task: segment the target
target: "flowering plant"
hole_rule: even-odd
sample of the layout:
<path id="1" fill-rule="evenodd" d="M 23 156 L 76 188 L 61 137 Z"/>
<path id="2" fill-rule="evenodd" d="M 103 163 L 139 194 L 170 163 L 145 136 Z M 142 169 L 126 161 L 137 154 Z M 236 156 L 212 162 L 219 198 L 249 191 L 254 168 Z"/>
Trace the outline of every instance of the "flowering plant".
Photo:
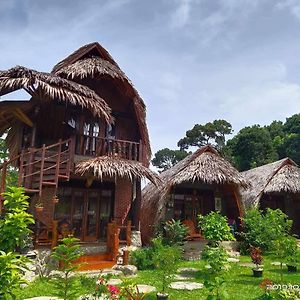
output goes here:
<path id="1" fill-rule="evenodd" d="M 120 296 L 120 289 L 116 286 L 112 285 L 108 283 L 108 278 L 102 277 L 100 277 L 96 282 L 97 285 L 95 295 L 94 293 L 95 296 L 100 298 L 103 299 L 111 300 L 112 299 L 121 299 Z"/>

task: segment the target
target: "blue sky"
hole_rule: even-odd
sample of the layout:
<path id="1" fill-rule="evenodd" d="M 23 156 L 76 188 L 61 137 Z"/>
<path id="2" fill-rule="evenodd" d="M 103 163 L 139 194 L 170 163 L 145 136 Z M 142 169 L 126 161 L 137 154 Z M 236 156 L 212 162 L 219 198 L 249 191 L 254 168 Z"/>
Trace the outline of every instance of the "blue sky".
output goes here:
<path id="1" fill-rule="evenodd" d="M 282 120 L 300 111 L 300 1 L 296 0 L 116 0 L 54 0 L 50 1 L 26 0 L 0 0 L 0 69 L 4 70 L 16 65 L 20 65 L 48 72 L 60 60 L 84 44 L 97 41 L 108 50 L 123 70 L 133 82 L 147 104 L 147 118 L 153 152 L 164 147 L 175 148 L 178 140 L 196 123 L 205 123 L 221 117 L 232 123 L 235 132 L 245 126 L 256 124 L 269 124 L 273 119 Z"/>

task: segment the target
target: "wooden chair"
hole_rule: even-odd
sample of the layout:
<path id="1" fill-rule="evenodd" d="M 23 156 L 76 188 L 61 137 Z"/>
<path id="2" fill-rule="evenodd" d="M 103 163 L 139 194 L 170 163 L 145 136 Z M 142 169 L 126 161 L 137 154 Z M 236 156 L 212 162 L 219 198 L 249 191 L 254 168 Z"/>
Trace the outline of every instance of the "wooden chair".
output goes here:
<path id="1" fill-rule="evenodd" d="M 194 222 L 191 220 L 185 220 L 181 222 L 188 228 L 188 234 L 186 238 L 188 240 L 196 240 L 203 239 L 202 235 L 201 234 L 197 232 Z"/>

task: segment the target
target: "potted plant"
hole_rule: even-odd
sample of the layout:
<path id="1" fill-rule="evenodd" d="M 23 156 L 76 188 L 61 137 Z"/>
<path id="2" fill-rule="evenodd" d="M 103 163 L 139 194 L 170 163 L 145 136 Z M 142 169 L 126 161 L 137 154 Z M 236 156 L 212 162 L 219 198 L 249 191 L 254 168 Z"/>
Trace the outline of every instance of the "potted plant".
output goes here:
<path id="1" fill-rule="evenodd" d="M 252 269 L 253 271 L 253 276 L 256 277 L 262 277 L 263 271 L 263 269 L 261 265 L 263 260 L 262 254 L 262 250 L 258 247 L 251 247 L 250 250 L 250 254 L 252 261 L 256 266 L 256 267 Z"/>
<path id="2" fill-rule="evenodd" d="M 176 270 L 177 262 L 179 261 L 180 257 L 180 250 L 178 247 L 172 246 L 164 246 L 159 250 L 155 253 L 154 258 L 155 267 L 157 268 L 158 273 L 162 287 L 161 291 L 157 293 L 157 300 L 167 300 L 169 296 L 167 292 L 166 293 L 166 289 L 171 281 Z"/>
<path id="3" fill-rule="evenodd" d="M 35 206 L 36 212 L 38 212 L 38 213 L 43 211 L 43 207 L 44 209 L 43 204 L 44 203 L 38 202 L 37 202 Z"/>
<path id="4" fill-rule="evenodd" d="M 57 195 L 54 195 L 52 199 L 53 204 L 57 204 L 59 201 L 59 197 L 58 199 Z"/>

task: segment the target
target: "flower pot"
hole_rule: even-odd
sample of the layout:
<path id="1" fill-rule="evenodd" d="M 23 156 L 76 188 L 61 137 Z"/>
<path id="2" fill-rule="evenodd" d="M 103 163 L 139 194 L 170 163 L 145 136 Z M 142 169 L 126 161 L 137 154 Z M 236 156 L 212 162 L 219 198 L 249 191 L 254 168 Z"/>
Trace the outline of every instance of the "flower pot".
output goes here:
<path id="1" fill-rule="evenodd" d="M 293 272 L 297 272 L 297 266 L 293 265 L 287 265 L 288 272 L 292 273 Z"/>
<path id="2" fill-rule="evenodd" d="M 157 293 L 156 296 L 157 298 L 155 299 L 160 300 L 167 300 L 169 295 L 166 293 Z"/>
<path id="3" fill-rule="evenodd" d="M 263 273 L 263 269 L 252 269 L 253 273 L 253 276 L 256 277 L 262 277 Z"/>
<path id="4" fill-rule="evenodd" d="M 42 212 L 44 208 L 42 207 L 35 207 L 37 213 L 38 213 Z"/>

